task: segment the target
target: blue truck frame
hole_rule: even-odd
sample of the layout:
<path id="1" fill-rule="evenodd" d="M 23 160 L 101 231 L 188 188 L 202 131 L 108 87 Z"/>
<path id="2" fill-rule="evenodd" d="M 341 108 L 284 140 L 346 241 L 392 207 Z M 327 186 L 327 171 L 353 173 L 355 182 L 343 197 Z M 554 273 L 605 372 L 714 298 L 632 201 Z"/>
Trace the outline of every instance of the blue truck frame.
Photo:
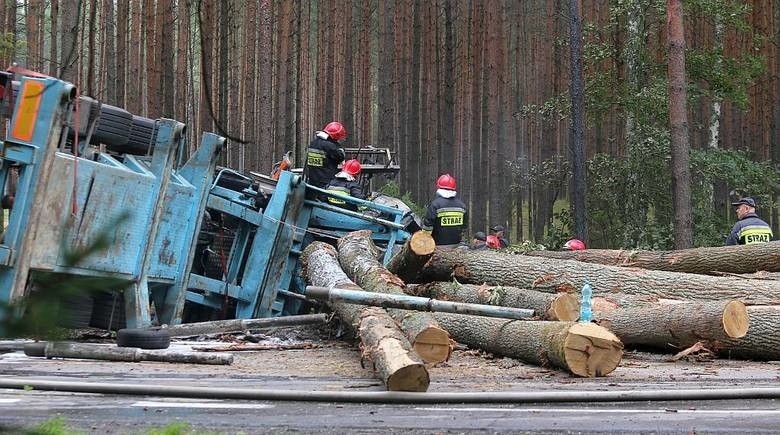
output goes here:
<path id="1" fill-rule="evenodd" d="M 334 239 L 354 230 L 369 229 L 375 241 L 386 248 L 384 260 L 388 261 L 394 246 L 410 237 L 403 227 L 403 210 L 353 198 L 346 200 L 374 213 L 370 216 L 306 198 L 331 194 L 306 184 L 300 175 L 283 171 L 276 182 L 249 183 L 249 187 L 234 189 L 221 186 L 215 176 L 218 158 L 227 140 L 213 133 L 204 133 L 196 152 L 182 165 L 177 158 L 185 145 L 184 124 L 170 119 L 157 119 L 155 144 L 148 156 L 103 153 L 84 143 L 67 146 L 65 138 L 77 95 L 74 85 L 54 78 L 20 77 L 6 138 L 0 144 L 0 185 L 5 187 L 12 171 L 18 173 L 14 202 L 0 245 L 0 302 L 12 302 L 30 293 L 30 276 L 40 270 L 78 276 L 106 276 L 122 278 L 130 284 L 123 291 L 127 327 L 143 327 L 152 325 L 151 305 L 159 324 L 181 324 L 186 302 L 222 311 L 228 300 L 235 304 L 235 318 L 253 318 L 298 314 L 303 302 L 293 294 L 302 294 L 305 286 L 300 277 L 298 256 L 306 245 L 317 238 Z M 221 279 L 193 273 L 193 260 L 206 210 L 228 215 L 238 222 Z M 70 265 L 69 253 L 85 248 L 107 234 L 112 239 L 109 247 Z"/>

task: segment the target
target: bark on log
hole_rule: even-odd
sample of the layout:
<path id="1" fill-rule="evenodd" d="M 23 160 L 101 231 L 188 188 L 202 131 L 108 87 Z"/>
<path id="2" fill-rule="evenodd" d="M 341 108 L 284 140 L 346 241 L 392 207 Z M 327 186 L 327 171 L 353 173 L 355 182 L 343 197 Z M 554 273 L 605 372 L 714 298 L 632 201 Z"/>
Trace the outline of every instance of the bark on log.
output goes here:
<path id="1" fill-rule="evenodd" d="M 594 319 L 596 323 L 614 332 L 624 344 L 641 345 L 664 349 L 673 348 L 677 350 L 690 346 L 699 341 L 734 339 L 744 337 L 749 325 L 747 309 L 741 301 L 698 302 L 656 305 L 609 311 L 594 312 Z"/>
<path id="2" fill-rule="evenodd" d="M 675 299 L 667 299 L 649 295 L 629 295 L 617 293 L 615 294 L 602 294 L 593 295 L 592 300 L 592 312 L 603 311 L 612 311 L 618 309 L 622 309 L 639 308 L 657 305 L 664 305 L 682 303 L 689 303 L 693 300 Z"/>
<path id="3" fill-rule="evenodd" d="M 780 335 L 777 330 L 780 323 L 780 306 L 749 306 L 747 308 L 750 326 L 745 336 L 738 339 L 727 339 L 705 343 L 706 347 L 717 352 L 721 357 L 762 360 L 780 360 Z"/>
<path id="4" fill-rule="evenodd" d="M 347 325 L 355 329 L 363 344 L 364 356 L 372 361 L 378 376 L 384 383 L 388 391 L 411 391 L 426 392 L 430 382 L 428 372 L 423 362 L 413 349 L 406 337 L 386 312 L 382 308 L 360 306 L 342 303 L 333 303 L 329 306 Z M 339 265 L 335 249 L 330 245 L 320 242 L 313 242 L 303 252 L 301 256 L 304 277 L 312 285 L 353 289 L 360 290 L 358 286 L 348 278 Z"/>
<path id="5" fill-rule="evenodd" d="M 179 352 L 171 350 L 148 350 L 130 347 L 118 347 L 89 343 L 55 342 L 40 342 L 30 344 L 25 347 L 25 353 L 30 356 L 40 356 L 48 358 L 60 358 L 91 359 L 122 362 L 133 362 L 148 361 L 174 363 L 217 365 L 230 365 L 233 361 L 233 354 L 207 354 L 187 352 Z"/>
<path id="6" fill-rule="evenodd" d="M 618 337 L 606 329 L 592 323 L 555 322 L 543 321 L 532 322 L 515 320 L 507 321 L 481 317 L 438 313 L 434 316 L 452 335 L 458 342 L 493 353 L 521 360 L 529 363 L 564 369 L 576 375 L 585 377 L 604 376 L 612 372 L 618 365 L 622 357 L 623 346 Z"/>
<path id="7" fill-rule="evenodd" d="M 392 294 L 405 294 L 404 290 L 405 284 L 396 276 L 388 271 L 377 259 L 378 252 L 370 237 L 371 232 L 367 230 L 362 230 L 350 233 L 338 240 L 338 257 L 342 268 L 350 278 L 362 288 L 367 291 Z M 399 309 L 386 309 L 392 318 L 396 320 L 409 339 L 418 355 L 427 363 L 438 363 L 446 360 L 451 352 L 449 334 L 439 326 L 431 313 L 410 311 Z"/>
<path id="8" fill-rule="evenodd" d="M 434 282 L 406 288 L 407 294 L 450 301 L 531 309 L 535 311 L 537 317 L 544 320 L 573 321 L 577 320 L 579 316 L 579 299 L 576 295 L 569 293 L 560 293 L 554 294 L 541 292 L 513 287 L 460 284 L 456 282 Z"/>
<path id="9" fill-rule="evenodd" d="M 486 251 L 449 251 L 437 249 L 424 268 L 423 277 L 429 281 L 450 281 L 453 277 L 458 281 L 464 283 L 516 286 L 549 292 L 571 292 L 579 290 L 585 281 L 589 280 L 595 292 L 646 295 L 672 299 L 726 300 L 738 299 L 747 304 L 765 305 L 780 304 L 780 282 L 769 280 L 754 280 L 731 277 L 717 277 L 593 264 L 567 260 L 550 259 Z"/>
<path id="10" fill-rule="evenodd" d="M 171 325 L 163 328 L 173 337 L 192 336 L 210 334 L 245 331 L 257 329 L 315 324 L 327 324 L 328 315 L 320 313 L 303 315 L 253 319 L 235 319 L 203 322 L 189 323 L 177 325 Z M 154 327 L 148 329 L 162 329 L 159 327 Z"/>
<path id="11" fill-rule="evenodd" d="M 419 273 L 434 251 L 436 246 L 435 242 L 429 232 L 423 231 L 416 231 L 403 247 L 402 250 L 393 256 L 388 263 L 387 269 L 407 283 L 413 283 L 418 281 Z"/>
<path id="12" fill-rule="evenodd" d="M 526 254 L 531 256 L 570 260 L 616 266 L 633 267 L 656 270 L 702 274 L 712 274 L 716 272 L 723 272 L 741 274 L 761 271 L 780 272 L 780 240 L 761 244 L 698 248 L 668 251 L 612 250 L 591 249 L 579 251 L 533 251 Z"/>

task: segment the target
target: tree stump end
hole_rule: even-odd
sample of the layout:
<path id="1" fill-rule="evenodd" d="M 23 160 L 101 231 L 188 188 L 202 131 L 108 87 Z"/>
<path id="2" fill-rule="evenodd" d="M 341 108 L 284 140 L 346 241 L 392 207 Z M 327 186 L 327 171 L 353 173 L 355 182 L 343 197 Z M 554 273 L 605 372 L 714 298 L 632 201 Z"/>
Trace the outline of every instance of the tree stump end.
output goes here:
<path id="1" fill-rule="evenodd" d="M 438 327 L 428 327 L 419 333 L 414 339 L 412 345 L 413 349 L 425 363 L 434 364 L 442 362 L 447 360 L 451 352 L 449 334 L 444 330 Z"/>
<path id="2" fill-rule="evenodd" d="M 418 256 L 426 256 L 434 253 L 436 245 L 431 233 L 425 231 L 416 231 L 411 237 L 409 244 L 410 249 Z"/>
<path id="3" fill-rule="evenodd" d="M 730 338 L 741 338 L 745 336 L 749 328 L 749 317 L 746 306 L 740 301 L 735 300 L 727 303 L 724 308 L 722 318 L 723 330 Z"/>
<path id="4" fill-rule="evenodd" d="M 579 317 L 580 306 L 579 299 L 575 294 L 567 293 L 559 293 L 553 301 L 547 314 L 548 320 L 569 321 L 576 321 Z"/>
<path id="5" fill-rule="evenodd" d="M 568 330 L 567 336 L 564 342 L 564 357 L 567 365 L 572 373 L 585 377 L 597 377 L 604 376 L 614 371 L 620 362 L 623 352 L 623 345 L 619 338 L 607 329 L 593 323 L 575 323 Z"/>
<path id="6" fill-rule="evenodd" d="M 429 374 L 426 368 L 423 364 L 410 364 L 394 372 L 386 381 L 386 387 L 388 391 L 426 392 L 430 383 Z"/>

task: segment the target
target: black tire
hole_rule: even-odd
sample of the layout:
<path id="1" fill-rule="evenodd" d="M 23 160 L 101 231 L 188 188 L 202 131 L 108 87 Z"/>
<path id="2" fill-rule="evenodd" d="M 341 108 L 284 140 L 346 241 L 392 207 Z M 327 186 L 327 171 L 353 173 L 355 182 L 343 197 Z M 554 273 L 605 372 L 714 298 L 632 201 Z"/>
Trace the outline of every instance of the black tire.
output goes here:
<path id="1" fill-rule="evenodd" d="M 122 293 L 118 293 L 100 292 L 94 296 L 94 301 L 92 313 L 90 321 L 90 325 L 97 328 L 108 330 L 118 330 L 126 327 L 124 303 L 124 297 Z"/>
<path id="2" fill-rule="evenodd" d="M 36 342 L 34 343 L 27 343 L 23 345 L 24 354 L 28 356 L 35 357 L 45 357 L 45 348 L 47 344 L 46 342 Z"/>
<path id="3" fill-rule="evenodd" d="M 105 143 L 108 149 L 114 150 L 114 148 L 123 146 L 127 143 L 132 123 L 132 114 L 118 107 L 107 105 L 102 105 L 100 111 L 100 118 L 91 139 L 92 144 Z"/>
<path id="4" fill-rule="evenodd" d="M 56 323 L 61 327 L 74 329 L 85 328 L 89 326 L 93 309 L 93 298 L 88 295 L 75 295 L 61 301 L 60 302 L 59 316 Z"/>
<path id="5" fill-rule="evenodd" d="M 142 155 L 150 154 L 155 145 L 157 136 L 157 125 L 155 120 L 138 116 L 133 116 L 132 123 L 129 133 L 127 142 L 121 151 L 122 153 Z"/>
<path id="6" fill-rule="evenodd" d="M 256 190 L 253 180 L 244 178 L 236 174 L 229 171 L 220 172 L 224 168 L 218 167 L 215 172 L 214 177 L 220 176 L 217 180 L 217 185 L 224 188 L 239 192 L 250 187 Z"/>
<path id="7" fill-rule="evenodd" d="M 117 332 L 117 347 L 134 347 L 144 349 L 167 349 L 170 345 L 170 335 L 167 330 L 133 329 L 122 329 Z"/>

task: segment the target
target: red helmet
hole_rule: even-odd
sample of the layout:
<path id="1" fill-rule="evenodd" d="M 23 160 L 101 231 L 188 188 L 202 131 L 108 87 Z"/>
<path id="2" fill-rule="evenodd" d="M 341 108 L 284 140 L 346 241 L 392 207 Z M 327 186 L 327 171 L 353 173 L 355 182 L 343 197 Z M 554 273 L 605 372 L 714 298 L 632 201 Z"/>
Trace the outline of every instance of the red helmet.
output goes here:
<path id="1" fill-rule="evenodd" d="M 335 141 L 339 141 L 345 137 L 346 137 L 347 133 L 343 125 L 336 121 L 334 121 L 329 123 L 324 127 L 324 131 Z"/>
<path id="2" fill-rule="evenodd" d="M 494 249 L 498 249 L 502 246 L 501 245 L 500 241 L 497 236 L 493 235 L 488 235 L 486 238 L 486 243 L 487 247 Z"/>
<path id="3" fill-rule="evenodd" d="M 342 170 L 351 176 L 356 177 L 360 174 L 361 170 L 361 165 L 358 160 L 352 159 L 344 162 L 343 167 L 342 165 Z"/>
<path id="4" fill-rule="evenodd" d="M 577 239 L 571 239 L 564 244 L 563 249 L 570 250 L 585 250 L 586 248 L 585 243 Z"/>
<path id="5" fill-rule="evenodd" d="M 447 173 L 440 176 L 437 181 L 437 188 L 441 189 L 452 190 L 456 190 L 456 179 Z"/>

